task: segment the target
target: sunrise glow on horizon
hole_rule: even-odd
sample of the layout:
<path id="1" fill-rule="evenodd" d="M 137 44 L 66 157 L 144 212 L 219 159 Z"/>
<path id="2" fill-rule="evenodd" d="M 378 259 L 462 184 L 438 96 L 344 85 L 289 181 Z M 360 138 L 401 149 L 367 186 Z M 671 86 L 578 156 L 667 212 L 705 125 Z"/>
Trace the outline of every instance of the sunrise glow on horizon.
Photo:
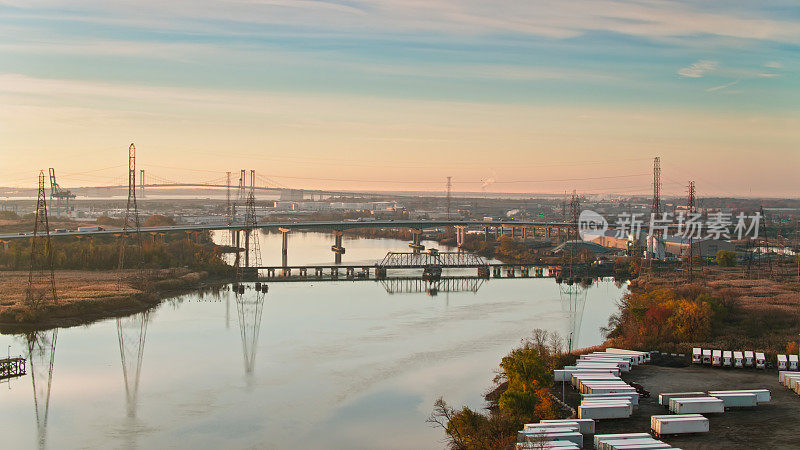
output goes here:
<path id="1" fill-rule="evenodd" d="M 409 1 L 216 0 L 194 1 L 0 0 L 0 186 L 34 188 L 37 171 L 55 166 L 66 186 L 106 185 L 124 176 L 127 146 L 135 141 L 140 165 L 155 176 L 179 181 L 205 181 L 250 168 L 284 186 L 313 189 L 443 190 L 445 177 L 451 176 L 456 191 L 520 192 L 647 193 L 651 188 L 652 157 L 662 157 L 665 194 L 680 195 L 691 178 L 705 195 L 780 196 L 797 197 L 800 133 L 800 11 L 794 1 L 629 2 L 599 1 L 484 2 L 451 0 Z"/>

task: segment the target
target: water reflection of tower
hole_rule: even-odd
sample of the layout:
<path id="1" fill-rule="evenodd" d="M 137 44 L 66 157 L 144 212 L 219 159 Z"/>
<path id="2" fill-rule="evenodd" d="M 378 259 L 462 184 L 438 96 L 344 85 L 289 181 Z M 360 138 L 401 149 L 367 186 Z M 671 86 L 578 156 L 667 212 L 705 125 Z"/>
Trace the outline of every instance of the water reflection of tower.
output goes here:
<path id="1" fill-rule="evenodd" d="M 149 320 L 149 310 L 132 316 L 116 319 L 124 381 L 125 385 L 127 414 L 129 418 L 135 418 L 136 414 L 138 392 L 144 346 L 145 345 L 147 325 Z"/>
<path id="2" fill-rule="evenodd" d="M 240 294 L 236 293 L 236 301 L 241 338 L 245 372 L 248 375 L 252 374 L 254 371 L 263 306 L 265 294 L 257 290 L 253 292 L 247 292 Z"/>
<path id="3" fill-rule="evenodd" d="M 568 348 L 569 351 L 576 347 L 576 343 L 579 342 L 583 315 L 587 294 L 587 288 L 579 284 L 559 284 L 562 309 L 569 313 Z"/>
<path id="4" fill-rule="evenodd" d="M 37 425 L 37 439 L 40 449 L 45 447 L 50 394 L 54 362 L 54 358 L 58 329 L 34 332 L 26 335 L 28 355 L 32 381 Z"/>

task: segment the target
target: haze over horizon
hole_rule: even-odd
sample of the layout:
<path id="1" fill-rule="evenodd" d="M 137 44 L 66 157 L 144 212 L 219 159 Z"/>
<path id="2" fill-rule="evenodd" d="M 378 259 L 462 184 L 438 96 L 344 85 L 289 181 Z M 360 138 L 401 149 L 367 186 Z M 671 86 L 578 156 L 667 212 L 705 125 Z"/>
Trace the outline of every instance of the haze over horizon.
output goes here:
<path id="1" fill-rule="evenodd" d="M 186 182 L 210 181 L 245 167 L 288 187 L 323 189 L 443 191 L 446 177 L 452 175 L 454 191 L 519 192 L 647 193 L 651 188 L 652 157 L 661 156 L 665 195 L 681 195 L 689 179 L 697 181 L 698 195 L 797 197 L 797 170 L 800 165 L 800 70 L 800 9 L 795 1 L 579 1 L 491 2 L 446 0 L 412 1 L 213 0 L 199 1 L 0 0 L 0 186 L 35 187 L 37 170 L 55 167 L 62 186 L 106 185 L 124 179 L 128 143 L 135 142 L 139 166 L 155 177 Z"/>

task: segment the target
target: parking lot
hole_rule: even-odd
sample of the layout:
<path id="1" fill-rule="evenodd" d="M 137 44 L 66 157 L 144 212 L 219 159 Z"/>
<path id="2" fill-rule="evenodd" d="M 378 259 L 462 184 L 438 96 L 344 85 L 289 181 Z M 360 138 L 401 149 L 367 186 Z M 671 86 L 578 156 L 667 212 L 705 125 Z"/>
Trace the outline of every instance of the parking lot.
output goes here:
<path id="1" fill-rule="evenodd" d="M 718 390 L 753 389 L 770 389 L 772 401 L 753 408 L 727 410 L 724 414 L 709 414 L 710 433 L 693 435 L 663 436 L 662 440 L 676 447 L 684 449 L 721 449 L 800 448 L 800 396 L 778 383 L 776 371 L 713 368 L 705 366 L 670 367 L 651 365 L 642 365 L 634 368 L 628 373 L 622 374 L 625 381 L 638 383 L 651 392 L 650 398 L 640 398 L 640 405 L 631 418 L 597 421 L 596 434 L 644 432 L 649 432 L 651 415 L 669 413 L 666 409 L 658 404 L 658 393 Z M 567 385 L 566 390 L 566 402 L 575 408 L 581 397 Z M 561 384 L 557 383 L 556 390 L 561 398 Z M 591 448 L 590 440 L 586 439 L 587 448 Z"/>

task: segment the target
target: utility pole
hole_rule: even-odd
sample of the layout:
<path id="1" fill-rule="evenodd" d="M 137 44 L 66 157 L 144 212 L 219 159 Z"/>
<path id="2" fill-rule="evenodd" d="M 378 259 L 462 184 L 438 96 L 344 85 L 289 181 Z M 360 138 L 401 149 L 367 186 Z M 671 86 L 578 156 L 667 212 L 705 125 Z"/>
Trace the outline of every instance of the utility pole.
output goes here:
<path id="1" fill-rule="evenodd" d="M 47 212 L 47 199 L 45 189 L 45 177 L 44 172 L 40 171 L 38 183 L 38 192 L 33 236 L 31 242 L 31 250 L 28 283 L 26 291 L 26 304 L 33 308 L 37 308 L 43 305 L 50 298 L 53 303 L 57 302 L 55 283 L 54 278 L 52 249 Z"/>

